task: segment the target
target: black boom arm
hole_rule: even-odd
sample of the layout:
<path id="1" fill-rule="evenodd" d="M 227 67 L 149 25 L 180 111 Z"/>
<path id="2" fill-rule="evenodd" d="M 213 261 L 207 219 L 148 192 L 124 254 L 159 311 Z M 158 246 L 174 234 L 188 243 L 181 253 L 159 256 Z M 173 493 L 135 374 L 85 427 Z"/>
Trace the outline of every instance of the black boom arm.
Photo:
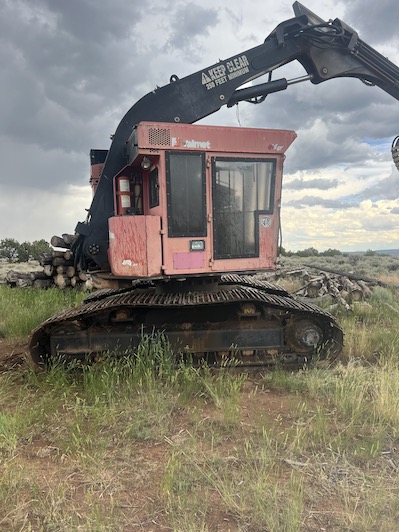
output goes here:
<path id="1" fill-rule="evenodd" d="M 181 79 L 172 76 L 168 85 L 156 89 L 146 95 L 133 105 L 123 118 L 117 128 L 104 165 L 99 183 L 85 222 L 77 224 L 76 231 L 79 235 L 74 246 L 76 259 L 84 269 L 92 262 L 105 271 L 109 269 L 107 256 L 108 242 L 108 218 L 114 215 L 113 188 L 113 178 L 127 163 L 125 150 L 126 144 L 134 126 L 142 121 L 193 123 L 217 111 L 224 105 L 231 106 L 241 101 L 260 103 L 268 94 L 286 89 L 290 84 L 308 80 L 315 84 L 337 77 L 355 77 L 370 85 L 376 85 L 399 100 L 399 68 L 360 39 L 355 31 L 338 19 L 326 22 L 296 1 L 293 5 L 295 17 L 281 23 L 266 39 L 264 43 Z M 308 75 L 293 80 L 281 79 L 271 81 L 271 74 L 275 69 L 294 60 L 300 61 Z M 245 83 L 266 74 L 270 76 L 267 82 L 246 88 L 238 89 Z"/>

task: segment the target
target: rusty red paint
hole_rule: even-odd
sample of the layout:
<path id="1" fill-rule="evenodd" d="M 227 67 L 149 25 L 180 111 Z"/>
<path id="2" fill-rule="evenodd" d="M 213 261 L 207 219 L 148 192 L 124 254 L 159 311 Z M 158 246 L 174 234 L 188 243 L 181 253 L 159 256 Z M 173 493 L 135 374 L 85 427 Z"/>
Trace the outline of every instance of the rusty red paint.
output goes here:
<path id="1" fill-rule="evenodd" d="M 90 178 L 90 185 L 92 189 L 92 195 L 94 196 L 95 193 L 99 182 L 104 163 L 98 163 L 100 164 L 95 164 L 91 165 Z"/>
<path id="2" fill-rule="evenodd" d="M 126 277 L 137 277 L 160 276 L 162 263 L 161 253 L 160 216 L 119 216 L 109 218 L 109 258 L 112 272 L 115 276 Z"/>
<path id="3" fill-rule="evenodd" d="M 173 149 L 193 151 L 205 151 L 243 154 L 247 153 L 260 154 L 284 154 L 296 137 L 296 132 L 289 130 L 281 130 L 250 128 L 237 128 L 214 126 L 165 123 L 165 124 L 146 122 L 141 122 L 137 128 L 138 145 L 139 149 Z"/>

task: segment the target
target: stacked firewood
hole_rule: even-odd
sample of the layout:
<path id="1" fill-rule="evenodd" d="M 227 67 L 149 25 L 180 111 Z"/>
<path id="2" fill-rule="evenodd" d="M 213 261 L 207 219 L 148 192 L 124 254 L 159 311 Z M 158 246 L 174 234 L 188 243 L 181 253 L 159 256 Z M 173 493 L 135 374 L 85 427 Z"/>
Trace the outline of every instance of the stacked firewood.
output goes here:
<path id="1" fill-rule="evenodd" d="M 53 236 L 50 241 L 51 245 L 54 249 L 51 252 L 43 253 L 39 256 L 39 264 L 43 267 L 43 271 L 35 271 L 27 273 L 12 271 L 7 272 L 6 277 L 6 282 L 11 285 L 19 287 L 33 286 L 39 288 L 47 288 L 54 285 L 61 289 L 68 287 L 74 287 L 78 286 L 85 290 L 91 290 L 93 287 L 90 277 L 87 273 L 76 269 L 74 262 L 73 251 L 70 249 L 75 235 L 63 234 L 62 237 L 57 236 Z"/>

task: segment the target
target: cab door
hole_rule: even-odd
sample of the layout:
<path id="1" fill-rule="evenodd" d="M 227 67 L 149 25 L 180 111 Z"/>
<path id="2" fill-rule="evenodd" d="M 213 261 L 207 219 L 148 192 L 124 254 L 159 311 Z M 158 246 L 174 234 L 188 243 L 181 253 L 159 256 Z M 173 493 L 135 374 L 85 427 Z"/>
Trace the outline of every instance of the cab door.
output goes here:
<path id="1" fill-rule="evenodd" d="M 204 152 L 170 151 L 165 153 L 166 179 L 167 229 L 164 233 L 163 243 L 165 274 L 193 273 L 202 273 L 207 270 L 209 259 L 209 246 L 207 224 L 206 169 Z"/>
<path id="2" fill-rule="evenodd" d="M 227 157 L 212 157 L 213 243 L 215 266 L 219 265 L 222 270 L 231 268 L 244 269 L 258 268 L 266 265 L 265 261 L 274 257 L 277 243 L 278 219 L 274 211 L 274 205 L 276 166 L 276 159 Z"/>

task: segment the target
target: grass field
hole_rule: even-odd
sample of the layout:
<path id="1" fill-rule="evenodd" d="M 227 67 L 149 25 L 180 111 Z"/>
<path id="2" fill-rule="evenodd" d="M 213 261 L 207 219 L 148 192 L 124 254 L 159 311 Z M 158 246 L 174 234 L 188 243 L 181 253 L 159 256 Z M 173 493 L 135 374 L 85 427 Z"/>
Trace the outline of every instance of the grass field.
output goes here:
<path id="1" fill-rule="evenodd" d="M 399 527 L 399 296 L 396 291 L 378 287 L 368 301 L 355 307 L 350 314 L 335 308 L 345 331 L 346 345 L 340 361 L 330 368 L 305 370 L 293 373 L 278 370 L 251 375 L 175 366 L 169 347 L 161 336 L 145 338 L 135 357 L 116 361 L 106 357 L 103 362 L 80 371 L 67 371 L 57 364 L 47 373 L 36 374 L 25 364 L 0 373 L 0 530 L 62 531 L 81 530 L 98 531 L 163 530 L 190 531 L 397 531 Z M 0 286 L 0 341 L 10 349 L 15 343 L 24 344 L 29 329 L 56 311 L 81 301 L 81 292 L 18 290 Z M 367 275 L 383 277 L 396 285 L 397 270 L 374 271 L 368 268 Z"/>

